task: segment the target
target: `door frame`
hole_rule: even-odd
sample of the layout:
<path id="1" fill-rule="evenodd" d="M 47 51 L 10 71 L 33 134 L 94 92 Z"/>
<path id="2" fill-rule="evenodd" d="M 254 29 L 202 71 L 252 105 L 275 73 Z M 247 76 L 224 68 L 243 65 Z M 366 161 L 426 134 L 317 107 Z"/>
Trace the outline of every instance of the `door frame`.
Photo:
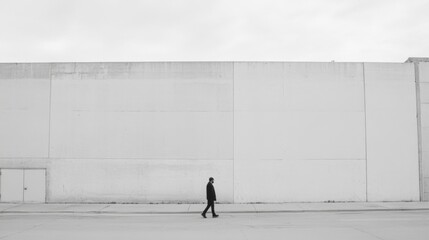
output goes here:
<path id="1" fill-rule="evenodd" d="M 45 170 L 45 191 L 44 196 L 45 194 L 45 201 L 42 203 L 46 203 L 47 201 L 47 186 L 48 188 L 47 171 L 48 173 L 47 168 L 36 168 L 26 167 L 22 168 L 18 167 L 8 167 L 4 168 L 0 167 L 0 184 L 1 182 L 2 169 L 3 170 L 23 170 L 23 183 L 25 186 L 25 170 Z M 24 199 L 24 193 L 23 194 L 23 198 L 21 202 L 19 202 L 25 204 Z M 2 202 L 1 199 L 1 194 L 0 197 L 0 203 L 8 203 L 6 202 Z M 22 186 L 22 191 L 24 192 L 24 186 Z M 1 184 L 0 185 L 0 194 L 1 192 Z"/>

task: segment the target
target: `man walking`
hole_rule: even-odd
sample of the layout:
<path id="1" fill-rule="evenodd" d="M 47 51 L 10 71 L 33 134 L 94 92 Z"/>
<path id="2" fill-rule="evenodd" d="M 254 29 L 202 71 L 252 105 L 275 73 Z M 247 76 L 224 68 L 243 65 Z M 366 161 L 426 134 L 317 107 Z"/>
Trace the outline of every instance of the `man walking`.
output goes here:
<path id="1" fill-rule="evenodd" d="M 214 208 L 214 202 L 216 201 L 216 197 L 215 190 L 213 185 L 214 181 L 214 177 L 210 177 L 206 189 L 207 200 L 208 200 L 207 206 L 201 215 L 205 218 L 206 218 L 206 214 L 209 208 L 211 207 L 211 211 L 213 215 L 213 218 L 215 218 L 219 216 L 220 215 L 216 215 Z"/>

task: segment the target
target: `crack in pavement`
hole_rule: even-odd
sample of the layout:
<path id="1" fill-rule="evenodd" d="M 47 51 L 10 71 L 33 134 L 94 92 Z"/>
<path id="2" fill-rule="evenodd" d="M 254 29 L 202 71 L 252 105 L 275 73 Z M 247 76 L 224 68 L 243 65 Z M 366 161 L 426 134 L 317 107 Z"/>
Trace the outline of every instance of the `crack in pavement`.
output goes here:
<path id="1" fill-rule="evenodd" d="M 363 230 L 355 227 L 352 227 L 352 229 L 354 229 L 365 234 L 370 235 L 368 236 L 374 237 L 381 240 L 386 240 L 374 234 Z"/>
<path id="2" fill-rule="evenodd" d="M 49 221 L 37 224 L 32 226 L 32 227 L 15 232 L 10 233 L 3 236 L 0 236 L 0 239 L 5 239 L 9 237 L 17 235 L 25 232 L 30 231 L 45 224 L 50 223 L 56 221 L 56 220 L 62 218 L 60 217 L 56 218 L 55 218 Z"/>

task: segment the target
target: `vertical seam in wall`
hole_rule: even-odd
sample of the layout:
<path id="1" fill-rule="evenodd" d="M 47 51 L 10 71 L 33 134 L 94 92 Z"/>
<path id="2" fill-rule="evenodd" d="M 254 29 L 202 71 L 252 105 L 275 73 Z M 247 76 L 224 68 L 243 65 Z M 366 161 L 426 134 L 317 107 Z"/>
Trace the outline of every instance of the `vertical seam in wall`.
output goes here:
<path id="1" fill-rule="evenodd" d="M 364 114 L 365 138 L 365 188 L 366 192 L 365 194 L 366 198 L 366 202 L 368 202 L 368 163 L 367 144 L 367 121 L 366 96 L 366 88 L 365 69 L 365 63 L 362 63 L 362 68 L 363 84 L 364 102 Z"/>
<path id="2" fill-rule="evenodd" d="M 415 77 L 416 99 L 416 114 L 417 128 L 418 152 L 419 180 L 419 197 L 420 201 L 423 201 L 424 180 L 423 176 L 422 161 L 422 146 L 421 125 L 421 113 L 420 90 L 419 69 L 419 64 L 418 62 L 414 62 L 414 73 Z"/>
<path id="3" fill-rule="evenodd" d="M 52 64 L 50 64 L 49 67 L 49 109 L 48 130 L 48 158 L 50 158 L 50 152 L 51 134 L 51 114 L 52 96 Z"/>
<path id="4" fill-rule="evenodd" d="M 232 155 L 233 163 L 233 197 L 232 202 L 235 203 L 235 62 L 232 62 L 232 84 L 233 82 L 232 89 L 233 97 L 232 102 L 233 106 L 232 107 L 232 131 L 233 129 L 232 136 L 233 140 L 232 142 L 233 152 L 232 150 L 233 156 Z"/>

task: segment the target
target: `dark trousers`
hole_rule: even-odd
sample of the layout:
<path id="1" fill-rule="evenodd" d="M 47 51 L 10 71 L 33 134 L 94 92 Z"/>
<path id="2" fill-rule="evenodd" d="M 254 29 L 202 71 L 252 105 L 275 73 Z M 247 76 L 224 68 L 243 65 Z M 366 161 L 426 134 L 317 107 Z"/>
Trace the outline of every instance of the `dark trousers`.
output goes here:
<path id="1" fill-rule="evenodd" d="M 209 200 L 207 204 L 207 206 L 203 212 L 204 216 L 205 215 L 210 207 L 211 207 L 211 211 L 213 215 L 217 215 L 215 213 L 214 204 L 214 200 Z"/>

